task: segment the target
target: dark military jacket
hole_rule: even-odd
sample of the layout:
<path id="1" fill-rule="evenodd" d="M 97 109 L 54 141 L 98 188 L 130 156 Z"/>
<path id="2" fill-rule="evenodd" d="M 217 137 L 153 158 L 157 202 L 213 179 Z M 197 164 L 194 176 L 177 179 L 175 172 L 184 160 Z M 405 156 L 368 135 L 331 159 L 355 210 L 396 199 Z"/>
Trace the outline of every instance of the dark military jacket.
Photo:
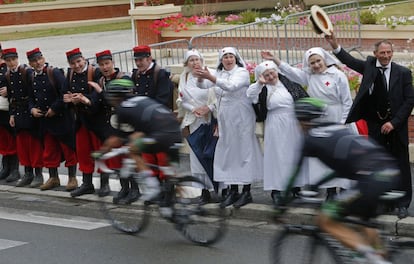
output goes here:
<path id="1" fill-rule="evenodd" d="M 98 123 L 99 124 L 105 123 L 106 116 L 104 111 L 100 109 L 93 104 L 93 95 L 94 89 L 88 85 L 88 81 L 98 82 L 101 75 L 99 68 L 96 68 L 89 64 L 86 69 L 82 73 L 78 73 L 74 72 L 69 68 L 66 76 L 65 87 L 62 93 L 81 93 L 85 96 L 92 102 L 91 106 L 80 104 L 75 105 L 71 103 L 69 105 L 70 109 L 74 112 L 75 116 L 75 129 L 78 129 L 82 125 L 88 129 L 96 133 L 96 131 L 102 129 L 97 127 Z"/>
<path id="2" fill-rule="evenodd" d="M 32 70 L 27 65 L 23 64 L 24 65 L 19 65 L 16 71 L 9 71 L 9 78 L 7 77 L 7 90 L 9 102 L 9 113 L 14 116 L 15 124 L 15 128 L 17 132 L 23 129 L 31 130 L 30 131 L 33 135 L 38 136 L 38 123 L 34 120 L 29 111 L 29 92 L 31 88 L 31 78 Z"/>
<path id="3" fill-rule="evenodd" d="M 0 126 L 7 127 L 5 128 L 10 129 L 9 122 L 10 114 L 9 116 L 9 112 L 8 108 L 7 110 L 0 109 Z M 1 65 L 0 63 L 0 88 L 3 87 L 7 86 L 7 81 L 5 76 L 7 71 L 7 67 L 6 63 L 2 63 Z"/>
<path id="4" fill-rule="evenodd" d="M 55 116 L 49 117 L 38 118 L 39 121 L 40 131 L 42 135 L 47 132 L 58 137 L 63 142 L 75 150 L 75 129 L 74 118 L 67 106 L 63 101 L 63 92 L 65 81 L 65 77 L 63 71 L 58 68 L 49 67 L 47 63 L 41 73 L 32 72 L 32 88 L 29 93 L 29 107 L 30 113 L 32 108 L 38 108 L 45 113 L 51 108 L 55 113 Z"/>
<path id="5" fill-rule="evenodd" d="M 157 81 L 154 80 L 154 70 L 157 65 L 154 60 L 153 66 L 144 73 L 139 73 L 137 69 L 133 70 L 131 78 L 135 84 L 134 94 L 141 96 L 147 96 L 155 100 L 164 105 L 169 106 L 171 100 L 171 96 L 170 83 L 169 76 L 165 70 L 166 69 L 160 69 L 157 75 Z"/>

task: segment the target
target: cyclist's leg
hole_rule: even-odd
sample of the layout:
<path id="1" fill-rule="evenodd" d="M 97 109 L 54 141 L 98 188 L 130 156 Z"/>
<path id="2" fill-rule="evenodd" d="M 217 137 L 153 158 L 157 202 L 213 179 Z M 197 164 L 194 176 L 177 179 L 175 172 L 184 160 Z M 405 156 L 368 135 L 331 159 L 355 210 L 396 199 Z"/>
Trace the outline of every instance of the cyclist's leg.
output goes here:
<path id="1" fill-rule="evenodd" d="M 343 261 L 341 255 L 336 251 L 337 245 L 319 234 L 319 229 L 314 226 L 300 225 L 287 225 L 279 232 L 278 232 L 272 243 L 271 248 L 272 263 L 277 264 L 289 264 L 293 263 L 298 264 L 305 263 L 310 264 L 316 263 L 321 264 L 346 263 L 347 258 Z M 292 249 L 296 250 L 292 254 Z M 342 254 L 344 250 L 340 250 Z"/>
<path id="2" fill-rule="evenodd" d="M 354 229 L 347 226 L 343 223 L 324 213 L 322 213 L 317 216 L 318 224 L 321 229 L 331 235 L 346 246 L 354 250 L 358 250 L 361 245 L 369 246 L 366 240 L 357 232 Z"/>
<path id="3" fill-rule="evenodd" d="M 367 259 L 376 258 L 383 258 L 375 251 L 370 242 L 380 240 L 377 232 L 370 232 L 371 237 L 369 240 L 364 238 L 358 231 L 345 225 L 340 219 L 346 215 L 352 215 L 368 219 L 376 216 L 376 212 L 379 196 L 391 187 L 382 177 L 375 177 L 375 175 L 359 175 L 358 182 L 354 187 L 342 193 L 332 201 L 324 204 L 321 215 L 319 218 L 319 224 L 322 230 L 326 231 L 341 242 L 346 246 L 363 254 Z"/>
<path id="4" fill-rule="evenodd" d="M 338 221 L 331 217 L 322 213 L 318 218 L 318 223 L 321 229 L 329 234 L 343 244 L 349 248 L 361 254 L 367 260 L 371 263 L 378 263 L 385 264 L 390 262 L 385 261 L 383 256 L 385 252 L 381 251 L 378 251 L 367 242 L 368 241 L 354 229 L 339 221 Z"/>
<path id="5" fill-rule="evenodd" d="M 134 175 L 134 179 L 138 184 L 142 183 L 139 181 L 146 181 L 142 184 L 144 185 L 146 190 L 143 190 L 141 198 L 142 200 L 147 201 L 151 200 L 158 196 L 160 192 L 160 188 L 158 179 L 154 177 L 153 176 L 152 172 L 143 159 L 140 154 L 140 153 L 131 152 L 129 156 L 130 156 L 130 158 L 134 160 L 136 165 L 136 175 Z"/>

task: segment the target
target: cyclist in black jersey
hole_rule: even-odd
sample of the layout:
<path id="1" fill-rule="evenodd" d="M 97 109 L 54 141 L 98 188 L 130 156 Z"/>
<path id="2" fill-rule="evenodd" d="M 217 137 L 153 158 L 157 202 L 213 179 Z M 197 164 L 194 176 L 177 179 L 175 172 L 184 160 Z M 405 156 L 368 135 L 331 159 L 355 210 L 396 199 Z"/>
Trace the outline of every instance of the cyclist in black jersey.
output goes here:
<path id="1" fill-rule="evenodd" d="M 345 125 L 335 124 L 320 124 L 317 118 L 324 114 L 326 104 L 321 100 L 314 98 L 304 98 L 298 100 L 295 104 L 296 115 L 301 124 L 305 134 L 301 160 L 297 170 L 301 167 L 304 157 L 317 157 L 334 171 L 317 183 L 310 183 L 317 186 L 336 177 L 354 180 L 353 186 L 349 189 L 342 192 L 332 200 L 324 203 L 318 216 L 318 224 L 320 228 L 333 236 L 347 246 L 363 254 L 372 263 L 389 263 L 376 251 L 380 245 L 379 237 L 376 230 L 372 228 L 364 228 L 361 233 L 341 222 L 341 218 L 348 216 L 356 216 L 366 220 L 377 215 L 380 196 L 398 186 L 397 179 L 400 171 L 397 162 L 384 148 L 373 141 L 362 136 L 354 134 Z"/>
<path id="2" fill-rule="evenodd" d="M 113 114 L 110 119 L 112 127 L 116 128 L 115 134 L 107 138 L 103 144 L 99 152 L 92 154 L 95 158 L 99 157 L 99 153 L 104 153 L 108 151 L 112 148 L 120 147 L 127 142 L 130 147 L 130 157 L 135 160 L 137 173 L 145 174 L 145 176 L 151 176 L 152 172 L 141 156 L 141 152 L 151 153 L 164 152 L 168 152 L 171 146 L 182 141 L 180 125 L 175 116 L 167 107 L 146 96 L 134 96 L 133 91 L 134 85 L 132 81 L 127 79 L 116 79 L 107 83 L 105 91 L 101 91 L 107 101 L 114 109 Z M 90 85 L 99 90 L 95 83 L 89 82 Z M 144 140 L 149 138 L 154 141 L 149 144 Z M 155 177 L 147 177 L 152 178 L 158 181 Z"/>

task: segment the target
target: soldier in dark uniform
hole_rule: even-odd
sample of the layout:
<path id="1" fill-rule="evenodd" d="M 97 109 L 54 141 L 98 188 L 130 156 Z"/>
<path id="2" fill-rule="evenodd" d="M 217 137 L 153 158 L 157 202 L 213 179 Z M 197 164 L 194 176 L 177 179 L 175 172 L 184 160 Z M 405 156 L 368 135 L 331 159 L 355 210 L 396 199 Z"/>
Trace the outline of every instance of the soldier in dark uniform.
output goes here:
<path id="1" fill-rule="evenodd" d="M 32 88 L 29 93 L 29 106 L 30 112 L 34 118 L 38 119 L 40 131 L 43 138 L 44 147 L 43 154 L 43 166 L 49 170 L 49 179 L 43 184 L 43 177 L 38 179 L 35 177 L 34 181 L 37 185 L 41 183 L 40 190 L 48 190 L 60 186 L 60 180 L 58 176 L 58 169 L 63 155 L 65 161 L 65 165 L 68 169 L 69 179 L 65 189 L 69 191 L 76 189 L 78 186 L 76 178 L 76 171 L 77 159 L 75 149 L 75 135 L 73 114 L 71 114 L 63 101 L 63 96 L 62 92 L 65 81 L 64 73 L 58 68 L 54 68 L 46 63 L 44 58 L 38 47 L 26 53 L 30 65 L 33 69 L 32 82 Z"/>
<path id="2" fill-rule="evenodd" d="M 76 152 L 79 164 L 79 169 L 83 174 L 82 185 L 71 192 L 71 196 L 75 197 L 85 194 L 90 194 L 95 192 L 94 186 L 92 182 L 92 178 L 94 170 L 94 162 L 88 155 L 91 151 L 100 145 L 100 141 L 92 131 L 91 128 L 93 121 L 91 102 L 91 94 L 92 90 L 87 81 L 94 81 L 100 78 L 100 73 L 98 69 L 87 63 L 79 48 L 76 48 L 65 53 L 70 67 L 67 72 L 66 80 L 64 90 L 63 99 L 65 103 L 69 103 L 69 106 L 75 115 L 76 143 Z"/>
<path id="3" fill-rule="evenodd" d="M 115 129 L 117 129 L 110 121 L 111 116 L 113 113 L 112 107 L 107 102 L 103 95 L 102 91 L 106 90 L 106 86 L 111 80 L 118 79 L 131 79 L 128 75 L 115 67 L 110 50 L 105 50 L 96 54 L 96 59 L 103 77 L 98 80 L 99 89 L 94 85 L 97 100 L 96 104 L 103 104 L 103 107 L 108 116 L 105 125 L 99 126 L 104 128 L 100 134 L 105 133 L 99 137 L 104 140 L 103 141 L 107 139 L 109 135 L 113 134 Z M 121 189 L 119 193 L 113 199 L 113 203 L 128 204 L 134 202 L 139 198 L 139 189 L 137 184 L 132 178 L 131 180 L 125 179 L 120 179 Z M 108 167 L 112 169 L 121 168 L 122 164 L 122 159 L 119 157 L 108 160 Z M 104 177 L 101 177 L 101 185 L 102 195 L 109 193 L 108 176 Z M 108 123 L 112 126 L 110 128 L 106 128 Z M 107 188 L 103 190 L 102 186 L 107 186 Z"/>
<path id="4" fill-rule="evenodd" d="M 134 91 L 134 95 L 147 96 L 170 108 L 171 97 L 170 84 L 170 80 L 168 75 L 165 70 L 160 68 L 153 59 L 151 55 L 151 50 L 149 46 L 141 45 L 133 48 L 135 63 L 138 68 L 133 70 L 131 78 L 135 84 Z M 160 166 L 167 166 L 167 155 L 163 151 L 158 153 L 142 153 L 142 156 L 145 161 L 152 164 L 156 164 Z M 161 181 L 163 178 L 162 172 L 153 169 L 154 175 L 159 177 Z"/>
<path id="5" fill-rule="evenodd" d="M 2 57 L 2 49 L 0 44 L 0 138 L 3 140 L 0 140 L 0 153 L 2 156 L 2 167 L 0 171 L 0 179 L 6 179 L 10 174 L 10 179 L 19 178 L 19 164 L 17 156 L 16 141 L 14 130 L 9 123 L 10 118 L 9 111 L 9 103 L 7 97 L 7 83 L 6 78 L 7 66 L 5 62 Z"/>
<path id="6" fill-rule="evenodd" d="M 74 110 L 76 117 L 75 123 L 76 129 L 76 152 L 79 164 L 79 169 L 82 173 L 83 178 L 81 186 L 71 192 L 71 197 L 76 197 L 81 195 L 94 193 L 95 189 L 92 181 L 93 174 L 95 167 L 94 161 L 90 155 L 91 152 L 100 148 L 101 144 L 101 140 L 97 131 L 101 129 L 100 124 L 105 123 L 106 115 L 104 111 L 99 111 L 93 103 L 92 93 L 93 89 L 87 82 L 98 81 L 101 75 L 99 69 L 89 65 L 83 56 L 79 48 L 76 48 L 65 53 L 70 67 L 67 72 L 65 89 L 63 97 L 64 102 L 69 103 L 69 106 Z"/>
<path id="7" fill-rule="evenodd" d="M 19 187 L 31 184 L 34 177 L 33 168 L 35 168 L 35 173 L 39 179 L 42 172 L 42 158 L 43 148 L 38 123 L 31 115 L 29 111 L 29 91 L 31 88 L 31 81 L 32 70 L 26 64 L 20 65 L 17 52 L 15 48 L 3 50 L 3 56 L 6 62 L 8 69 L 6 74 L 7 84 L 7 92 L 10 105 L 10 126 L 14 128 L 16 132 L 16 139 L 17 153 L 20 164 L 24 166 L 25 172 L 24 176 L 15 185 Z M 9 181 L 17 180 L 17 177 Z"/>

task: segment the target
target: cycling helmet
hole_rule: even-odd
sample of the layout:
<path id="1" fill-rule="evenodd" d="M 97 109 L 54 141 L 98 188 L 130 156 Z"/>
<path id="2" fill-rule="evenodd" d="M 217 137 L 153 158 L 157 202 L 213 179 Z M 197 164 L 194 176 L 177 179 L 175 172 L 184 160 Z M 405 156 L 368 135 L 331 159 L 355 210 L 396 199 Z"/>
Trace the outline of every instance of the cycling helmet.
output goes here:
<path id="1" fill-rule="evenodd" d="M 302 98 L 297 100 L 295 103 L 295 110 L 296 116 L 299 121 L 309 121 L 319 117 L 324 114 L 326 109 L 327 105 L 323 100 L 317 98 L 307 97 L 306 98 Z"/>
<path id="2" fill-rule="evenodd" d="M 134 87 L 134 82 L 128 79 L 115 79 L 111 81 L 105 86 L 105 96 L 107 99 L 122 98 L 126 97 L 131 95 Z"/>

